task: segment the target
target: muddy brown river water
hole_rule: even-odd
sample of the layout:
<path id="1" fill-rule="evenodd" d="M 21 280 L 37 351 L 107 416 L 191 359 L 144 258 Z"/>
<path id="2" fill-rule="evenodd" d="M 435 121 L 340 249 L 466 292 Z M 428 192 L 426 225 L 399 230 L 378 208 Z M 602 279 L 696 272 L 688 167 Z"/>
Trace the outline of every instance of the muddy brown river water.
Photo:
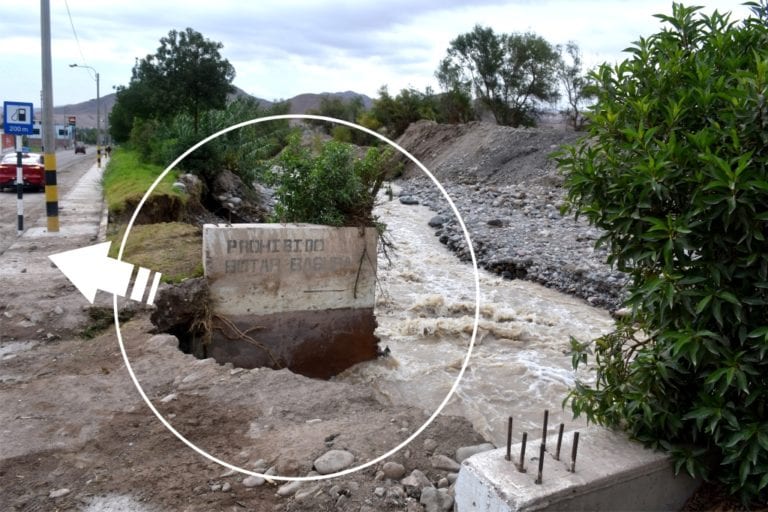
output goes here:
<path id="1" fill-rule="evenodd" d="M 499 447 L 506 442 L 507 416 L 515 417 L 515 437 L 540 429 L 544 409 L 550 410 L 550 429 L 563 421 L 568 429 L 584 426 L 583 420 L 573 420 L 570 411 L 562 409 L 562 401 L 576 378 L 568 352 L 570 336 L 591 339 L 611 330 L 615 323 L 606 311 L 592 307 L 583 300 L 526 281 L 505 279 L 481 270 L 479 274 L 480 288 L 480 320 L 474 348 L 464 376 L 443 412 L 465 416 L 479 433 Z M 472 265 L 461 262 L 439 242 L 427 224 L 434 213 L 424 206 L 408 206 L 384 199 L 377 210 L 380 220 L 386 223 L 396 249 L 390 260 L 379 256 L 379 286 L 376 310 L 381 347 L 389 347 L 391 356 L 356 366 L 335 378 L 356 383 L 368 383 L 383 398 L 392 403 L 418 406 L 431 413 L 439 406 L 455 382 L 467 353 L 474 324 L 475 288 Z M 585 372 L 580 378 L 589 379 Z"/>

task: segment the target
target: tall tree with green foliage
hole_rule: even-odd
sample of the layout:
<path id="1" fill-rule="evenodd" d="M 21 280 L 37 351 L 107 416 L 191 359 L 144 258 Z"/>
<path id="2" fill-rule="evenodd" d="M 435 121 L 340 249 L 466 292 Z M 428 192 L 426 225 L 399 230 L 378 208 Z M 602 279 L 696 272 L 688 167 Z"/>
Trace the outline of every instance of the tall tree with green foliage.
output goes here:
<path id="1" fill-rule="evenodd" d="M 133 71 L 132 78 L 129 86 L 118 86 L 116 92 L 116 101 L 109 115 L 109 128 L 112 139 L 119 143 L 127 142 L 130 138 L 131 132 L 137 119 L 150 119 L 158 116 L 152 101 L 154 93 L 147 84 L 136 80 L 136 66 Z"/>
<path id="2" fill-rule="evenodd" d="M 556 68 L 556 74 L 566 94 L 567 105 L 565 111 L 566 118 L 571 126 L 576 130 L 583 129 L 585 121 L 583 113 L 585 103 L 593 97 L 593 93 L 589 77 L 585 75 L 582 66 L 581 54 L 578 45 L 570 40 L 565 46 L 558 45 L 559 61 Z"/>
<path id="3" fill-rule="evenodd" d="M 121 140 L 135 119 L 169 119 L 180 113 L 188 113 L 192 118 L 194 134 L 198 133 L 200 115 L 204 110 L 225 108 L 227 96 L 233 89 L 231 83 L 235 75 L 234 67 L 219 52 L 223 47 L 222 43 L 209 40 L 193 29 L 188 28 L 181 32 L 172 29 L 166 37 L 160 38 L 160 45 L 155 54 L 146 56 L 135 64 L 129 86 L 118 91 L 115 108 L 110 119 L 113 128 L 112 133 L 115 140 Z"/>
<path id="4" fill-rule="evenodd" d="M 460 35 L 450 43 L 446 56 L 440 64 L 436 73 L 441 84 L 452 84 L 458 90 L 471 88 L 482 104 L 489 109 L 499 125 L 534 125 L 537 104 L 555 102 L 559 96 L 555 72 L 559 57 L 555 48 L 543 38 L 532 33 L 518 34 L 496 34 L 492 28 L 476 25 L 472 32 Z"/>
<path id="5" fill-rule="evenodd" d="M 457 67 L 453 67 L 444 60 L 435 74 L 443 93 L 438 96 L 438 100 L 443 121 L 449 123 L 466 123 L 476 118 L 476 114 L 472 102 L 471 86 L 462 80 L 460 71 Z"/>
<path id="6" fill-rule="evenodd" d="M 610 247 L 610 261 L 632 277 L 627 302 L 632 314 L 620 322 L 616 331 L 590 343 L 573 340 L 575 366 L 584 362 L 593 349 L 595 382 L 578 382 L 568 399 L 574 412 L 602 424 L 626 428 L 634 437 L 650 445 L 665 448 L 675 456 L 677 470 L 684 468 L 692 475 L 718 479 L 746 500 L 768 501 L 768 102 L 768 27 L 763 16 L 735 22 L 717 11 L 709 16 L 699 13 L 699 8 L 674 3 L 671 15 L 656 15 L 666 25 L 662 31 L 632 44 L 630 58 L 614 66 L 604 65 L 592 74 L 598 100 L 589 113 L 589 136 L 559 155 L 559 165 L 565 174 L 569 208 L 605 231 L 599 242 Z"/>

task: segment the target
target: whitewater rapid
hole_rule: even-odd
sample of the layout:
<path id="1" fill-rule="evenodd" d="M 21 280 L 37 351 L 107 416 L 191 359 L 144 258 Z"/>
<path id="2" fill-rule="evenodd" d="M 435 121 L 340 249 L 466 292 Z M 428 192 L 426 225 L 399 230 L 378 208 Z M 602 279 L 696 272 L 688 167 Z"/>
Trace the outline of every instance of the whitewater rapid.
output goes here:
<path id="1" fill-rule="evenodd" d="M 383 401 L 420 407 L 430 414 L 436 409 L 453 386 L 466 355 L 474 324 L 475 288 L 472 265 L 460 261 L 438 241 L 428 223 L 435 213 L 423 206 L 405 205 L 383 197 L 375 213 L 385 225 L 394 247 L 388 258 L 381 254 L 379 260 L 376 312 L 381 347 L 390 347 L 390 356 L 358 365 L 335 378 L 345 381 L 371 386 Z M 499 447 L 506 442 L 507 416 L 514 416 L 516 439 L 524 430 L 533 433 L 540 429 L 544 409 L 550 410 L 550 427 L 562 421 L 568 429 L 584 426 L 583 419 L 573 420 L 570 411 L 562 409 L 562 402 L 576 377 L 569 353 L 571 335 L 583 340 L 597 337 L 612 330 L 614 323 L 608 312 L 593 307 L 582 300 L 527 281 L 505 279 L 480 269 L 480 322 L 473 352 L 464 377 L 442 414 L 461 415 L 470 420 L 476 430 Z"/>

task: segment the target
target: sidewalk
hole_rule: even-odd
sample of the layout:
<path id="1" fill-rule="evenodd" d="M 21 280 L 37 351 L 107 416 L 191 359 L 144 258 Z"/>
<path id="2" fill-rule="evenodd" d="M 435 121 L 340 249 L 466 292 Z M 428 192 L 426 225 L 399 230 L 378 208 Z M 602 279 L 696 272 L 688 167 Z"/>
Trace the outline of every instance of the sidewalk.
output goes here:
<path id="1" fill-rule="evenodd" d="M 49 339 L 66 334 L 84 321 L 89 304 L 69 281 L 48 259 L 49 255 L 94 244 L 104 235 L 106 223 L 101 183 L 101 177 L 105 163 L 100 170 L 95 164 L 80 179 L 68 194 L 59 200 L 60 232 L 52 233 L 46 230 L 47 217 L 40 218 L 0 256 L 0 280 L 2 291 L 0 298 L 0 340 L 15 339 Z"/>

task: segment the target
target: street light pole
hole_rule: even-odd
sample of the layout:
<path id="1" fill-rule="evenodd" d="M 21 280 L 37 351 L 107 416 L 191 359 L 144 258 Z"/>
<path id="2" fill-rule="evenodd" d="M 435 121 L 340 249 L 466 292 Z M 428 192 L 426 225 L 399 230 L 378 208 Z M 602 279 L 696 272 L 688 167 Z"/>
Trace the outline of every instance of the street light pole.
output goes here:
<path id="1" fill-rule="evenodd" d="M 97 160 L 97 164 L 98 168 L 101 168 L 101 143 L 102 139 L 101 134 L 101 127 L 100 104 L 100 83 L 99 74 L 93 67 L 86 65 L 80 65 L 75 63 L 68 66 L 72 67 L 76 67 L 87 68 L 91 70 L 95 73 L 97 90 Z"/>

